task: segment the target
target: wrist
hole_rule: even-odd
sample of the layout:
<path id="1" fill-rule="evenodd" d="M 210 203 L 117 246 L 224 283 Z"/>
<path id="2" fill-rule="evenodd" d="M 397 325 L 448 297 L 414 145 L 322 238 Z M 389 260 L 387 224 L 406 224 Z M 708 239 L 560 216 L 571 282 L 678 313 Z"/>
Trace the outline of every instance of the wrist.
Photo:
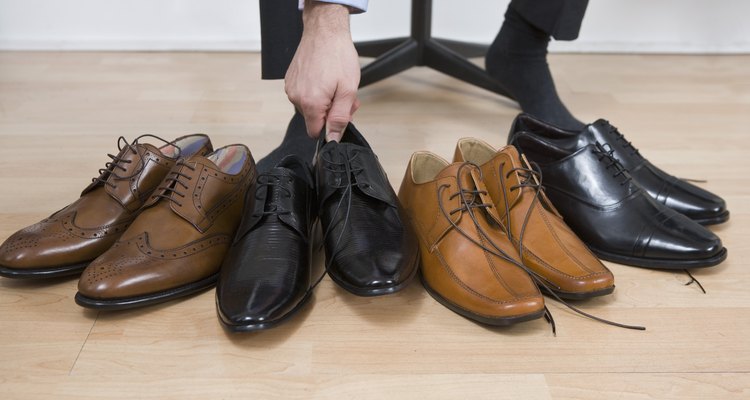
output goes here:
<path id="1" fill-rule="evenodd" d="M 349 19 L 349 11 L 348 7 L 340 4 L 321 2 L 310 0 L 306 0 L 305 6 L 303 12 L 304 31 L 318 31 L 330 33 L 343 33 L 350 34 Z"/>

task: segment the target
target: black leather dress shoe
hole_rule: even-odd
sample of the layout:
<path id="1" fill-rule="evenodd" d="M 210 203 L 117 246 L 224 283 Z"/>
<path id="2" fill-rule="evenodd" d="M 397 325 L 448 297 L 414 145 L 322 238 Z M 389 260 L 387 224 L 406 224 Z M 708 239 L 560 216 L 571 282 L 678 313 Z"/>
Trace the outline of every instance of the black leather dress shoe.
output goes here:
<path id="1" fill-rule="evenodd" d="M 315 219 L 315 192 L 310 166 L 294 156 L 287 156 L 275 167 L 266 173 L 260 174 L 255 185 L 248 190 L 243 218 L 234 241 L 222 265 L 216 292 L 217 312 L 222 325 L 230 331 L 250 331 L 270 328 L 285 320 L 303 307 L 311 295 L 311 251 L 312 247 L 311 234 Z"/>
<path id="2" fill-rule="evenodd" d="M 537 164 L 542 172 L 547 195 L 572 229 L 600 258 L 624 264 L 650 268 L 678 269 L 714 266 L 726 258 L 727 252 L 719 238 L 707 229 L 683 215 L 656 201 L 630 177 L 627 171 L 619 162 L 607 144 L 590 144 L 574 151 L 559 147 L 533 134 L 523 132 L 515 135 L 515 141 L 528 159 Z"/>
<path id="3" fill-rule="evenodd" d="M 553 143 L 570 151 L 598 142 L 610 144 L 614 155 L 629 172 L 633 179 L 657 201 L 703 225 L 708 225 L 726 222 L 729 218 L 729 212 L 723 199 L 686 181 L 673 176 L 653 165 L 613 126 L 608 121 L 601 119 L 588 125 L 581 132 L 564 130 L 537 119 L 529 114 L 520 114 L 514 122 L 507 140 L 512 145 L 516 134 L 522 132 L 531 132 Z"/>
<path id="4" fill-rule="evenodd" d="M 324 239 L 326 258 L 326 268 L 330 277 L 343 288 L 358 296 L 371 296 L 387 294 L 403 289 L 416 274 L 419 251 L 417 239 L 401 205 L 373 151 L 359 132 L 350 123 L 340 142 L 320 140 L 315 163 L 315 170 L 320 218 Z"/>

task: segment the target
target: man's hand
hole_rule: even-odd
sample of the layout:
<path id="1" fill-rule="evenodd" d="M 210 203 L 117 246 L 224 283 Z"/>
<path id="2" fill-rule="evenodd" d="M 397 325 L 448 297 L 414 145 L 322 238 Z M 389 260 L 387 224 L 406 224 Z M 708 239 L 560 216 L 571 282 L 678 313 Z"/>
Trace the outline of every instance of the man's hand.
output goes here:
<path id="1" fill-rule="evenodd" d="M 317 138 L 325 125 L 328 139 L 338 141 L 359 106 L 357 94 L 360 78 L 360 69 L 357 52 L 353 44 L 349 27 L 349 12 L 347 7 L 337 4 L 323 3 L 308 1 L 303 12 L 304 28 L 303 36 L 285 77 L 285 89 L 289 99 L 304 116 L 309 137 Z"/>

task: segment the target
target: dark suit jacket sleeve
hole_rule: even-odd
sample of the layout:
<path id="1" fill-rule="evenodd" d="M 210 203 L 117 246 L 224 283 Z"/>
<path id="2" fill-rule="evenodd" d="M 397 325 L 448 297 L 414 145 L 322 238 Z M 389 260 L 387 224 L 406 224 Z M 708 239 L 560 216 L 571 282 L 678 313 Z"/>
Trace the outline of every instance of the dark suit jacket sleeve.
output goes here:
<path id="1" fill-rule="evenodd" d="M 303 28 L 301 12 L 298 8 L 298 0 L 259 0 L 260 7 L 261 29 L 262 79 L 283 79 L 301 38 Z"/>

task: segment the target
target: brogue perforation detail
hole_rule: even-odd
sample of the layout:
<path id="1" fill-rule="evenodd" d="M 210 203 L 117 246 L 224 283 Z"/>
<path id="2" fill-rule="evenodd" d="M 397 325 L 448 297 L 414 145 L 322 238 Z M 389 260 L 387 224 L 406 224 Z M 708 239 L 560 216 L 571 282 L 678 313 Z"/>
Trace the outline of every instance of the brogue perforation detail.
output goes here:
<path id="1" fill-rule="evenodd" d="M 221 177 L 223 182 L 234 184 L 244 179 L 253 180 L 255 172 L 248 174 L 249 167 L 246 166 L 238 175 L 230 175 L 215 171 L 211 171 L 207 168 L 203 168 L 200 178 L 193 196 L 193 201 L 196 208 L 204 215 L 205 219 L 212 222 L 228 208 L 232 206 L 235 202 L 244 198 L 244 192 L 240 186 L 235 187 L 232 192 L 212 209 L 208 210 L 201 204 L 201 198 L 200 194 L 205 187 L 206 177 L 212 177 L 217 178 Z"/>
<path id="2" fill-rule="evenodd" d="M 135 265 L 148 259 L 144 256 L 137 256 L 135 257 L 128 257 L 120 258 L 110 263 L 104 263 L 97 265 L 92 265 L 89 271 L 86 275 L 86 280 L 88 284 L 93 284 L 121 275 L 126 269 L 127 265 Z"/>
<path id="3" fill-rule="evenodd" d="M 130 177 L 129 182 L 129 187 L 134 199 L 135 199 L 137 208 L 143 206 L 150 197 L 150 194 L 158 187 L 158 183 L 150 187 L 139 188 L 141 181 L 142 174 L 140 172 L 138 175 Z M 175 163 L 175 161 L 152 152 L 148 150 L 146 150 L 142 157 L 144 165 L 147 165 L 150 161 L 163 167 L 167 170 L 171 170 Z"/>
<path id="4" fill-rule="evenodd" d="M 125 231 L 132 221 L 132 219 L 129 219 L 123 222 L 92 228 L 83 228 L 75 224 L 74 219 L 74 213 L 61 218 L 61 223 L 63 228 L 68 234 L 85 239 L 98 239 L 114 235 L 120 235 Z"/>
<path id="5" fill-rule="evenodd" d="M 235 190 L 227 197 L 212 210 L 206 214 L 206 218 L 211 221 L 215 220 L 216 218 L 239 199 L 241 198 L 242 190 L 241 192 L 240 187 L 236 187 L 238 188 Z"/>
<path id="6" fill-rule="evenodd" d="M 147 235 L 144 233 L 133 239 L 126 241 L 120 241 L 115 245 L 133 245 L 137 247 L 140 252 L 149 257 L 156 259 L 178 259 L 191 256 L 218 245 L 228 244 L 232 241 L 230 235 L 217 235 L 192 242 L 180 247 L 162 250 L 154 249 L 149 243 Z"/>

